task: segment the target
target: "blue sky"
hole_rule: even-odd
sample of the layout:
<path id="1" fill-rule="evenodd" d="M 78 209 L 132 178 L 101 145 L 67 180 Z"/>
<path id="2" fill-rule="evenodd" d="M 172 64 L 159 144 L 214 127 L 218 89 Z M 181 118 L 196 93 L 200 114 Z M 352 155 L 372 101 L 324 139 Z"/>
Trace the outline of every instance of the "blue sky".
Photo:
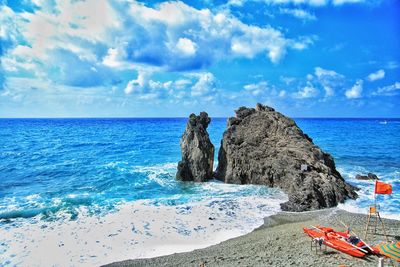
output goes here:
<path id="1" fill-rule="evenodd" d="M 224 117 L 233 115 L 233 110 L 240 106 L 254 106 L 258 102 L 272 106 L 285 114 L 296 117 L 400 117 L 400 6 L 397 0 L 267 0 L 138 1 L 130 0 L 0 0 L 0 49 L 0 117 L 185 117 L 190 113 L 205 110 L 212 116 Z"/>

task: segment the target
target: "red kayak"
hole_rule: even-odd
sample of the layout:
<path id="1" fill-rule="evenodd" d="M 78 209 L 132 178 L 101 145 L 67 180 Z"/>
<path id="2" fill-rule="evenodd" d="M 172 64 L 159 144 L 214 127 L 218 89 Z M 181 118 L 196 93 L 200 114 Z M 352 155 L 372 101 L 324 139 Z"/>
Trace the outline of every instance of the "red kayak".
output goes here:
<path id="1" fill-rule="evenodd" d="M 303 228 L 304 232 L 312 238 L 322 240 L 322 243 L 332 248 L 352 256 L 361 258 L 370 253 L 376 253 L 375 248 L 369 246 L 355 236 L 350 235 L 349 231 L 343 232 L 338 232 L 331 228 L 319 226 L 314 226 L 311 228 Z"/>

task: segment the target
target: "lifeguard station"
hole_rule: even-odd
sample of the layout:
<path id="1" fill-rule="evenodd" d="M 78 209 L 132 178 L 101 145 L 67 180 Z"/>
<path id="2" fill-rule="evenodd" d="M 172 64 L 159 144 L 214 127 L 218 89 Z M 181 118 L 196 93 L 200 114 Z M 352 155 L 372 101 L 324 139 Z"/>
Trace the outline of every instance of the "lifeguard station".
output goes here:
<path id="1" fill-rule="evenodd" d="M 373 206 L 369 206 L 368 217 L 365 230 L 365 234 L 364 239 L 366 239 L 368 234 L 371 226 L 373 235 L 374 234 L 378 233 L 377 232 L 378 223 L 380 223 L 387 242 L 389 241 L 388 238 L 383 220 L 381 218 L 378 210 L 379 206 L 377 203 L 377 194 L 391 194 L 392 192 L 392 187 L 391 185 L 386 183 L 380 182 L 376 180 L 375 183 L 374 197 L 375 201 Z"/>
<path id="2" fill-rule="evenodd" d="M 368 217 L 366 226 L 364 239 L 366 239 L 369 232 L 370 233 L 376 234 L 377 232 L 378 223 L 380 223 L 381 226 L 387 242 L 388 240 L 388 238 L 386 232 L 384 223 L 380 216 L 378 209 L 376 205 L 372 205 L 374 206 L 370 206 L 369 209 Z"/>

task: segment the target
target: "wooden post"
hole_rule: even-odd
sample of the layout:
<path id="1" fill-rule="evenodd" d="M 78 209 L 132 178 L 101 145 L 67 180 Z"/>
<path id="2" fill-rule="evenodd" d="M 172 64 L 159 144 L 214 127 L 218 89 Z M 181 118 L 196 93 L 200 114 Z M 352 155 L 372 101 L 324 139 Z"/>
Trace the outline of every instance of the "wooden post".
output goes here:
<path id="1" fill-rule="evenodd" d="M 385 227 L 384 223 L 379 214 L 379 212 L 377 212 L 377 216 L 378 216 L 380 223 L 381 221 L 383 231 L 387 242 L 389 242 L 388 237 L 386 233 Z"/>
<path id="2" fill-rule="evenodd" d="M 367 237 L 369 227 L 371 219 L 372 213 L 372 211 L 376 211 L 376 207 L 374 206 L 370 206 L 369 208 L 368 217 L 366 225 L 365 234 L 364 239 L 368 238 Z"/>

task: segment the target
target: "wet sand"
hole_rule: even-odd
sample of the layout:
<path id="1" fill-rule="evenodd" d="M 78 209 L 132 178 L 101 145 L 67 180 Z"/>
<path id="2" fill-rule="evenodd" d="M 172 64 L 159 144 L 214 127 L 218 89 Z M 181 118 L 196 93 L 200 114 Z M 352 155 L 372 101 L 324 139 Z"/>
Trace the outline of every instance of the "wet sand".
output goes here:
<path id="1" fill-rule="evenodd" d="M 264 224 L 249 234 L 228 240 L 216 245 L 190 252 L 173 254 L 154 258 L 130 260 L 114 263 L 107 265 L 116 267 L 135 266 L 202 266 L 257 266 L 336 266 L 340 265 L 351 266 L 378 266 L 378 257 L 372 255 L 362 259 L 358 259 L 329 248 L 325 251 L 310 250 L 311 239 L 303 233 L 303 228 L 318 224 L 332 227 L 338 230 L 346 230 L 340 221 L 350 225 L 352 230 L 357 233 L 363 238 L 367 215 L 350 213 L 337 208 L 318 211 L 298 213 L 282 212 L 278 214 L 264 219 Z M 386 230 L 390 240 L 400 240 L 400 221 L 384 219 Z M 374 245 L 385 240 L 382 230 L 378 227 L 377 235 L 369 234 L 366 240 L 369 244 Z"/>

